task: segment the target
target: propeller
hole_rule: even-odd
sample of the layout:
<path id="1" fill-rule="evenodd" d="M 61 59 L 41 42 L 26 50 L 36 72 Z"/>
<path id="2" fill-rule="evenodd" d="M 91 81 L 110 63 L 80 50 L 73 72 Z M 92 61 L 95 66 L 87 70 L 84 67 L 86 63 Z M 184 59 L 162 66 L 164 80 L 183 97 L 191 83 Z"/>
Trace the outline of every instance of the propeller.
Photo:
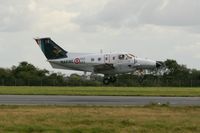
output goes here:
<path id="1" fill-rule="evenodd" d="M 165 67 L 165 63 L 161 61 L 156 61 L 156 67 L 157 69 Z"/>

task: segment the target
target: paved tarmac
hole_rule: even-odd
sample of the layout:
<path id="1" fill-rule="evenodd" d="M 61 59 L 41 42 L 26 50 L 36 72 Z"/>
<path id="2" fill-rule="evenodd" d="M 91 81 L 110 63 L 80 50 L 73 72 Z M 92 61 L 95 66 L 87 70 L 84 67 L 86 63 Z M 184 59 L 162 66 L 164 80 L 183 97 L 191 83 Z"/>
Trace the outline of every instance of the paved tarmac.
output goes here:
<path id="1" fill-rule="evenodd" d="M 172 106 L 200 106 L 200 97 L 156 97 L 136 96 L 86 96 L 62 96 L 34 95 L 0 95 L 0 104 L 3 105 L 95 105 L 100 106 L 98 105 L 111 106 L 109 105 L 118 106 L 126 105 L 137 106 L 141 106 L 148 105 L 153 103 L 158 104 L 168 104 Z"/>

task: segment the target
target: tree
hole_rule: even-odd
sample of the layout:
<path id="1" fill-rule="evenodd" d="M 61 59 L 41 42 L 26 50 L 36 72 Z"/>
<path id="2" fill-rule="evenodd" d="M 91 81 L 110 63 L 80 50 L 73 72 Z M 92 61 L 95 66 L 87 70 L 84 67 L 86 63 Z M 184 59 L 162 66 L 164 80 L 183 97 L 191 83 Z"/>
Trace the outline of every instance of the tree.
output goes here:
<path id="1" fill-rule="evenodd" d="M 170 77 L 176 79 L 188 79 L 189 77 L 190 71 L 191 70 L 187 68 L 186 65 L 180 65 L 176 62 L 178 61 L 168 59 L 168 60 L 165 61 L 165 64 L 168 69 L 169 69 L 169 73 L 166 75 L 164 76 Z"/>

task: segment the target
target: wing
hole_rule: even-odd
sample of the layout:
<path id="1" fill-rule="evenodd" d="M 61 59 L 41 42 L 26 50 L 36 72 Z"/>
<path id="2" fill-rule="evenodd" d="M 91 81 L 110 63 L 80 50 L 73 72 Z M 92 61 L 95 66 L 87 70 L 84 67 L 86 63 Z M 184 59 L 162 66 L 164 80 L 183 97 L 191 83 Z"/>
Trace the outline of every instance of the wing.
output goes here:
<path id="1" fill-rule="evenodd" d="M 94 72 L 97 73 L 102 73 L 106 71 L 110 71 L 115 69 L 114 65 L 112 64 L 106 64 L 108 63 L 104 64 L 96 65 L 94 67 Z"/>

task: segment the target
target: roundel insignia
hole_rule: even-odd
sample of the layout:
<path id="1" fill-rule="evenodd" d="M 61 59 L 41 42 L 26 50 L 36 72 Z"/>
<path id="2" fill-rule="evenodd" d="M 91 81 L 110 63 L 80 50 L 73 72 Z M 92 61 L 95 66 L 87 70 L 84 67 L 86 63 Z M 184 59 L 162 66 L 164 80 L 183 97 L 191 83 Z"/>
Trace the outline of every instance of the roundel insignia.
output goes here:
<path id="1" fill-rule="evenodd" d="M 75 58 L 74 61 L 75 64 L 80 64 L 80 59 L 79 58 Z"/>

